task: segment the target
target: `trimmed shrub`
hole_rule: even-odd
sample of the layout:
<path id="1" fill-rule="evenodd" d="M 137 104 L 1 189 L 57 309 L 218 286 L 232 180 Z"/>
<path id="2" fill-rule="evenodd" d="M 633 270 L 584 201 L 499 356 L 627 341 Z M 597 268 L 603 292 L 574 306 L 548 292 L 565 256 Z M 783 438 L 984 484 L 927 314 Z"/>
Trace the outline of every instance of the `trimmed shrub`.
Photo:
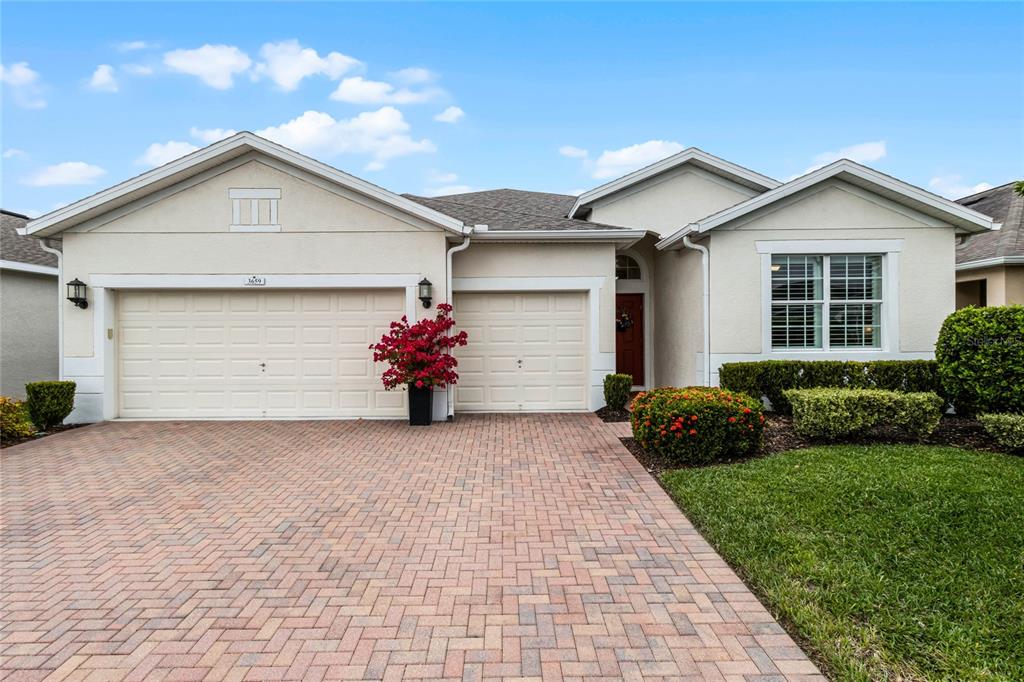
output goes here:
<path id="1" fill-rule="evenodd" d="M 17 400 L 0 395 L 0 440 L 15 440 L 30 437 L 36 432 L 29 418 L 24 401 Z"/>
<path id="2" fill-rule="evenodd" d="M 624 410 L 628 401 L 632 386 L 632 376 L 628 374 L 607 374 L 604 379 L 604 397 L 606 405 L 610 408 L 616 410 Z"/>
<path id="3" fill-rule="evenodd" d="M 786 390 L 825 387 L 830 388 L 871 388 L 904 392 L 931 392 L 944 395 L 938 376 L 938 367 L 936 361 L 924 360 L 850 361 L 820 360 L 767 360 L 761 361 L 723 364 L 719 371 L 719 383 L 723 388 L 744 393 L 759 398 L 767 398 L 773 410 L 783 414 L 791 414 L 792 408 L 786 396 Z"/>
<path id="4" fill-rule="evenodd" d="M 946 392 L 959 414 L 972 415 L 983 413 L 1024 413 L 1024 305 L 981 308 L 969 307 L 958 310 L 947 317 L 940 331 L 936 347 L 939 377 Z"/>
<path id="5" fill-rule="evenodd" d="M 701 387 L 661 388 L 639 394 L 632 403 L 631 423 L 634 436 L 645 449 L 679 464 L 706 464 L 730 458 L 751 455 L 759 449 L 762 439 L 764 419 L 760 401 L 744 395 L 717 388 Z"/>
<path id="6" fill-rule="evenodd" d="M 877 426 L 891 426 L 919 439 L 931 434 L 938 425 L 942 414 L 943 400 L 935 394 L 922 392 L 910 393 L 877 389 L 847 388 L 813 388 L 809 389 L 793 389 L 786 391 L 786 398 L 793 405 L 794 431 L 805 437 L 830 439 L 861 435 Z"/>
<path id="7" fill-rule="evenodd" d="M 26 384 L 27 408 L 30 418 L 35 426 L 41 431 L 45 431 L 56 425 L 60 425 L 73 409 L 76 384 L 72 381 L 45 381 Z"/>
<path id="8" fill-rule="evenodd" d="M 1024 450 L 1024 414 L 1006 414 L 990 413 L 979 415 L 978 418 L 987 433 L 991 436 L 1002 446 L 1010 450 Z"/>

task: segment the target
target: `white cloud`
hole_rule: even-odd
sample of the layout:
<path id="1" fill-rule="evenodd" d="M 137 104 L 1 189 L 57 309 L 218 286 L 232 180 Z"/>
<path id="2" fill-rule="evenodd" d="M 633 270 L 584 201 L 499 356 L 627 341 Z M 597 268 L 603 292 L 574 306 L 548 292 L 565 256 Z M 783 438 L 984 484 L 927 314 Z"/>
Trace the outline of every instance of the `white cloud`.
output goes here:
<path id="1" fill-rule="evenodd" d="M 94 91 L 107 92 L 117 92 L 120 88 L 114 75 L 114 71 L 112 66 L 108 64 L 101 64 L 96 69 L 89 80 L 88 87 Z"/>
<path id="2" fill-rule="evenodd" d="M 194 138 L 200 140 L 206 144 L 210 144 L 227 138 L 237 134 L 237 130 L 217 128 L 204 129 L 193 127 L 190 130 L 190 135 Z"/>
<path id="3" fill-rule="evenodd" d="M 571 158 L 586 158 L 588 155 L 588 151 L 581 148 L 569 145 L 564 145 L 558 149 L 560 155 Z"/>
<path id="4" fill-rule="evenodd" d="M 115 47 L 118 51 L 127 52 L 149 49 L 155 47 L 153 44 L 142 40 L 136 40 L 132 41 L 126 41 L 118 43 Z"/>
<path id="5" fill-rule="evenodd" d="M 817 155 L 813 160 L 813 164 L 799 175 L 804 175 L 843 158 L 862 164 L 877 161 L 887 156 L 887 146 L 885 140 L 857 144 L 845 147 L 835 151 L 828 151 Z"/>
<path id="6" fill-rule="evenodd" d="M 85 185 L 93 183 L 107 171 L 98 166 L 79 161 L 68 161 L 46 167 L 25 179 L 24 183 L 31 186 L 41 187 L 50 186 Z"/>
<path id="7" fill-rule="evenodd" d="M 383 107 L 375 111 L 364 112 L 350 119 L 334 119 L 330 114 L 316 111 L 307 111 L 302 115 L 283 124 L 256 131 L 257 134 L 312 156 L 330 156 L 342 154 L 363 154 L 371 157 L 366 170 L 381 170 L 389 159 L 405 155 L 435 151 L 437 147 L 428 139 L 415 140 L 409 135 L 410 127 L 400 111 L 392 107 Z"/>
<path id="8" fill-rule="evenodd" d="M 410 85 L 428 83 L 437 80 L 437 74 L 428 69 L 420 67 L 409 67 L 390 74 L 395 80 L 403 84 Z"/>
<path id="9" fill-rule="evenodd" d="M 199 148 L 188 142 L 174 140 L 163 143 L 154 143 L 148 146 L 142 155 L 135 162 L 137 165 L 154 167 L 162 165 L 186 155 L 197 150 Z"/>
<path id="10" fill-rule="evenodd" d="M 252 64 L 251 59 L 237 47 L 222 44 L 214 45 L 207 44 L 195 49 L 179 49 L 164 53 L 163 63 L 174 71 L 196 76 L 208 86 L 218 89 L 230 89 L 234 83 L 233 79 L 235 75 L 246 72 Z"/>
<path id="11" fill-rule="evenodd" d="M 427 190 L 426 196 L 441 196 L 455 194 L 460 194 L 475 191 L 473 187 L 465 184 L 454 184 L 450 185 L 446 185 Z"/>
<path id="12" fill-rule="evenodd" d="M 310 76 L 321 74 L 335 81 L 346 73 L 362 65 L 360 61 L 338 52 L 331 52 L 322 58 L 314 49 L 301 46 L 298 41 L 293 39 L 276 43 L 265 43 L 259 51 L 263 61 L 256 65 L 253 74 L 255 79 L 264 76 L 269 78 L 281 89 L 287 91 L 295 90 L 302 80 Z"/>
<path id="13" fill-rule="evenodd" d="M 592 165 L 591 173 L 593 178 L 600 179 L 618 177 L 638 168 L 645 166 L 679 152 L 685 148 L 675 141 L 652 140 L 642 143 L 633 145 L 617 150 L 605 150 Z"/>
<path id="14" fill-rule="evenodd" d="M 459 106 L 449 106 L 446 109 L 434 116 L 434 120 L 445 123 L 456 123 L 464 117 L 464 112 Z"/>
<path id="15" fill-rule="evenodd" d="M 27 62 L 17 62 L 10 66 L 0 65 L 0 81 L 11 88 L 14 100 L 21 107 L 31 109 L 42 108 L 46 106 L 46 102 L 41 96 L 42 89 L 38 72 L 30 68 Z"/>
<path id="16" fill-rule="evenodd" d="M 343 79 L 335 91 L 330 95 L 330 99 L 355 104 L 367 104 L 371 105 L 388 104 L 409 104 L 427 102 L 442 94 L 441 90 L 434 88 L 418 91 L 412 91 L 406 88 L 397 89 L 388 82 L 367 80 L 359 76 Z"/>
<path id="17" fill-rule="evenodd" d="M 428 174 L 428 181 L 432 183 L 455 183 L 458 179 L 458 174 L 451 172 L 443 172 L 432 170 Z"/>
<path id="18" fill-rule="evenodd" d="M 151 66 L 139 64 L 125 64 L 122 68 L 124 71 L 132 75 L 143 76 L 149 76 L 153 74 L 154 70 Z"/>
<path id="19" fill-rule="evenodd" d="M 23 150 L 16 148 L 9 148 L 4 150 L 2 156 L 3 159 L 24 158 L 28 158 L 28 154 Z"/>
<path id="20" fill-rule="evenodd" d="M 981 192 L 992 188 L 993 185 L 983 182 L 972 185 L 964 183 L 961 175 L 955 174 L 937 176 L 932 178 L 929 182 L 929 187 L 931 191 L 951 199 L 957 199 Z"/>

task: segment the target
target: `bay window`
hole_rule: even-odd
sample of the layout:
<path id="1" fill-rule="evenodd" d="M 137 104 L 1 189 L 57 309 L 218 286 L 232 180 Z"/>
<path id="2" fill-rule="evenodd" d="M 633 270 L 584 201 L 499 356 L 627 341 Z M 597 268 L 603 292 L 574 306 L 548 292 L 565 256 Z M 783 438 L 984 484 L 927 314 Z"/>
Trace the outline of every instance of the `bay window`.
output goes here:
<path id="1" fill-rule="evenodd" d="M 770 288 L 770 336 L 772 350 L 795 351 L 799 350 L 880 349 L 882 341 L 883 259 L 879 254 L 788 255 L 774 253 L 771 257 Z"/>

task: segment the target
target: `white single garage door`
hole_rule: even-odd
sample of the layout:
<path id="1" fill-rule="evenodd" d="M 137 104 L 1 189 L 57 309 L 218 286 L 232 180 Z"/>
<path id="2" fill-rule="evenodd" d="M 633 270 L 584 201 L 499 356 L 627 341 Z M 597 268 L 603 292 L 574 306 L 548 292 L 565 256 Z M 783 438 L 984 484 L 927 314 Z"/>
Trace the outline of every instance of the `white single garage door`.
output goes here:
<path id="1" fill-rule="evenodd" d="M 527 293 L 456 293 L 454 315 L 460 329 L 467 331 L 469 338 L 467 347 L 457 349 L 459 381 L 455 389 L 455 406 L 458 411 L 562 411 L 587 409 L 587 317 L 586 294 L 581 292 L 531 292 Z"/>
<path id="2" fill-rule="evenodd" d="M 404 416 L 405 392 L 384 392 L 379 378 L 383 367 L 374 365 L 368 346 L 387 330 L 389 323 L 405 313 L 404 290 L 274 291 L 122 291 L 118 303 L 118 348 L 120 416 L 132 418 L 193 417 L 259 417 Z"/>

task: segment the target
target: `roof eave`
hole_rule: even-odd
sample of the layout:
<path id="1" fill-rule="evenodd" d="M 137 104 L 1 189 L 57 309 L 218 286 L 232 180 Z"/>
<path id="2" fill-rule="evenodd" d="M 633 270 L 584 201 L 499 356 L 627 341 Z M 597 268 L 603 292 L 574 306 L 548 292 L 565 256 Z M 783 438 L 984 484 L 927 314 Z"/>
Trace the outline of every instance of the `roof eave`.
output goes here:
<path id="1" fill-rule="evenodd" d="M 599 242 L 634 243 L 642 239 L 649 233 L 645 230 L 622 230 L 490 230 L 472 233 L 473 241 L 528 241 Z"/>

